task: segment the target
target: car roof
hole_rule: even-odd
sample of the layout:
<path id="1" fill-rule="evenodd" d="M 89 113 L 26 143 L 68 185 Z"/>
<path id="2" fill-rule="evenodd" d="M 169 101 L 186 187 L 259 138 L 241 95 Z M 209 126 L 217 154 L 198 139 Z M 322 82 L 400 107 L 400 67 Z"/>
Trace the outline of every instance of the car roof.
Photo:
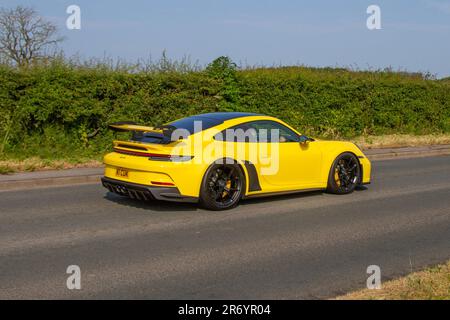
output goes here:
<path id="1" fill-rule="evenodd" d="M 223 122 L 229 120 L 243 117 L 254 116 L 261 116 L 261 114 L 254 113 L 240 112 L 211 112 L 213 113 L 209 113 L 199 114 L 194 117 L 200 117 L 218 120 Z"/>
<path id="2" fill-rule="evenodd" d="M 201 121 L 202 125 L 201 131 L 220 125 L 228 120 L 241 118 L 245 117 L 256 116 L 260 116 L 256 113 L 234 112 L 216 112 L 212 113 L 207 113 L 195 115 L 184 118 L 179 119 L 169 123 L 164 126 L 171 127 L 177 129 L 185 129 L 191 134 L 195 133 L 196 129 L 195 124 L 196 121 Z"/>

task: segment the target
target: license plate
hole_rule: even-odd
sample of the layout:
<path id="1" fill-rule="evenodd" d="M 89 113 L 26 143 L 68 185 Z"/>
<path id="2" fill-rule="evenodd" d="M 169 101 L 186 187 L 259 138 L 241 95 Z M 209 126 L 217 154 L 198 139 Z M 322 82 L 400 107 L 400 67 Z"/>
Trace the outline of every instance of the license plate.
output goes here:
<path id="1" fill-rule="evenodd" d="M 116 176 L 121 177 L 128 178 L 128 170 L 126 169 L 121 168 L 117 168 L 116 172 Z"/>

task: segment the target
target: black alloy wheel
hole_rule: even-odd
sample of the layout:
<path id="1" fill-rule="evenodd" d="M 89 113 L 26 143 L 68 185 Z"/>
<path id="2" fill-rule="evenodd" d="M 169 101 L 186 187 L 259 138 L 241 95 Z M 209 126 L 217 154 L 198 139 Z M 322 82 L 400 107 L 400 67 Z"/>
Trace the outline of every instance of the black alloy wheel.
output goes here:
<path id="1" fill-rule="evenodd" d="M 361 170 L 360 166 L 359 161 L 355 155 L 351 153 L 343 153 L 337 157 L 332 166 L 329 175 L 327 191 L 331 193 L 340 194 L 347 194 L 353 192 L 356 187 L 360 184 L 361 180 Z"/>
<path id="2" fill-rule="evenodd" d="M 203 179 L 200 197 L 200 203 L 206 208 L 212 210 L 222 210 L 229 209 L 237 205 L 243 194 L 245 187 L 244 175 L 238 165 L 234 164 L 213 164 L 207 171 Z"/>

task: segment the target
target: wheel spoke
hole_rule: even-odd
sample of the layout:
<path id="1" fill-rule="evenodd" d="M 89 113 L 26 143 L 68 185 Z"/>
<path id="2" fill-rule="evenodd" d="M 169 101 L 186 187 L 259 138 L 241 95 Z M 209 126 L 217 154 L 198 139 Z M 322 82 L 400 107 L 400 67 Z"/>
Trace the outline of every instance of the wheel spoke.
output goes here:
<path id="1" fill-rule="evenodd" d="M 221 195 L 223 195 L 223 191 L 221 191 L 219 190 L 216 194 L 216 201 L 222 200 L 223 196 Z"/>
<path id="2" fill-rule="evenodd" d="M 234 167 L 230 167 L 230 171 L 228 173 L 226 177 L 226 180 L 230 180 L 230 177 L 231 179 L 233 172 L 234 174 L 235 169 Z"/>

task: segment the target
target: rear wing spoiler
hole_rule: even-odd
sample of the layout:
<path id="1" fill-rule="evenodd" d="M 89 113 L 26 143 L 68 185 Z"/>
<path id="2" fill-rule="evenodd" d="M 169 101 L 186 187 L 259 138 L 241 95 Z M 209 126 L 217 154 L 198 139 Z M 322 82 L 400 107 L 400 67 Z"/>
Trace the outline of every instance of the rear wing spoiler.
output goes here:
<path id="1" fill-rule="evenodd" d="M 134 122 L 128 121 L 124 121 L 122 122 L 117 122 L 109 124 L 108 128 L 116 132 L 125 132 L 129 131 L 134 133 L 132 134 L 141 133 L 148 133 L 155 136 L 159 136 L 169 142 L 172 142 L 171 137 L 173 132 L 176 128 L 172 126 L 168 125 L 156 128 L 153 127 L 140 125 Z"/>
<path id="2" fill-rule="evenodd" d="M 111 130 L 118 132 L 135 131 L 144 132 L 148 132 L 163 133 L 163 130 L 159 129 L 154 130 L 154 127 L 140 125 L 136 124 L 138 123 L 125 121 L 123 122 L 117 122 L 113 123 L 108 126 Z"/>

